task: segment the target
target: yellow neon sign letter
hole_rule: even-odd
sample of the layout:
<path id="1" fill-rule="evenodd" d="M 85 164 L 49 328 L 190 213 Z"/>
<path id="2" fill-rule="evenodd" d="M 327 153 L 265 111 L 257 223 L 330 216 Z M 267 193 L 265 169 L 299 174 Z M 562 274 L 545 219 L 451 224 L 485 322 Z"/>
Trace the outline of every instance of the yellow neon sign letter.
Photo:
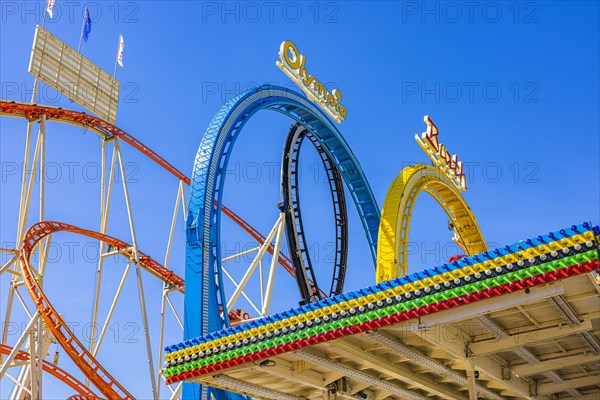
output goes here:
<path id="1" fill-rule="evenodd" d="M 305 66 L 306 60 L 306 56 L 298 51 L 294 43 L 288 40 L 283 42 L 280 47 L 279 56 L 280 60 L 276 62 L 276 65 L 305 92 L 310 100 L 316 103 L 339 124 L 347 116 L 347 110 L 341 103 L 342 96 L 339 90 L 335 89 L 330 92 L 327 89 L 314 75 L 310 75 Z"/>

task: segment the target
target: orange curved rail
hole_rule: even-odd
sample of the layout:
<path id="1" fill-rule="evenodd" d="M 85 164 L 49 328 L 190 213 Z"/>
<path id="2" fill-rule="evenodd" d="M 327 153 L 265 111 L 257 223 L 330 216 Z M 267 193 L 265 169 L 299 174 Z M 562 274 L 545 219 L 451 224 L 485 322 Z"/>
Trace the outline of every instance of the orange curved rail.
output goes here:
<path id="1" fill-rule="evenodd" d="M 100 399 L 87 387 L 81 382 L 64 370 L 57 366 L 45 360 L 42 363 L 42 367 L 44 371 L 50 374 L 64 383 L 77 392 L 79 393 L 69 398 L 73 398 L 77 396 L 85 396 L 80 398 L 92 400 Z M 30 357 L 29 353 L 23 351 L 19 351 L 14 358 L 21 361 L 29 361 Z M 9 355 L 13 349 L 11 346 L 0 344 L 0 354 Z"/>
<path id="2" fill-rule="evenodd" d="M 133 136 L 125 131 L 110 123 L 94 116 L 85 113 L 54 107 L 29 103 L 25 103 L 12 101 L 0 100 L 0 115 L 7 116 L 19 117 L 31 120 L 39 119 L 43 114 L 48 119 L 52 119 L 93 130 L 97 133 L 106 137 L 118 137 L 140 151 L 179 179 L 183 181 L 189 186 L 191 180 L 180 171 L 156 153 Z"/>
<path id="3" fill-rule="evenodd" d="M 0 100 L 0 116 L 8 116 L 24 118 L 30 120 L 35 120 L 44 115 L 49 119 L 87 128 L 105 137 L 118 137 L 144 154 L 189 186 L 191 181 L 187 176 L 138 140 L 132 135 L 110 123 L 99 118 L 80 112 L 49 106 L 14 101 Z M 222 204 L 222 211 L 251 236 L 261 244 L 266 238 L 253 227 L 230 209 Z M 291 276 L 295 277 L 294 270 L 288 257 L 281 251 L 278 258 L 280 264 Z M 269 254 L 274 255 L 274 247 L 272 243 L 268 248 Z M 328 297 L 323 292 L 324 297 Z"/>
<path id="4" fill-rule="evenodd" d="M 35 277 L 30 262 L 30 257 L 37 243 L 46 236 L 58 232 L 71 232 L 100 240 L 129 256 L 133 256 L 131 246 L 127 243 L 107 235 L 79 228 L 68 224 L 56 222 L 39 222 L 29 228 L 25 235 L 19 257 L 23 278 L 29 293 L 46 324 L 58 342 L 76 365 L 104 396 L 110 399 L 131 399 L 135 398 L 106 371 L 82 344 L 67 326 L 59 314 L 52 306 Z M 183 279 L 165 268 L 145 254 L 138 251 L 140 264 L 147 271 L 174 286 L 183 288 Z"/>
<path id="5" fill-rule="evenodd" d="M 90 129 L 99 134 L 105 137 L 117 136 L 147 156 L 189 186 L 191 180 L 184 174 L 148 147 L 146 146 L 130 134 L 110 123 L 101 119 L 82 112 L 67 110 L 61 108 L 35 104 L 3 100 L 0 100 L 0 116 L 8 116 L 24 118 L 30 120 L 34 120 L 40 118 L 43 114 L 48 119 L 53 119 L 62 122 Z M 222 209 L 224 213 L 235 222 L 256 240 L 264 243 L 265 237 L 249 224 L 231 210 L 223 205 Z M 289 259 L 280 251 L 279 258 L 279 263 L 294 277 L 294 272 Z M 269 253 L 273 255 L 274 249 L 273 244 L 268 249 Z"/>
<path id="6" fill-rule="evenodd" d="M 54 222 L 43 222 L 32 226 L 27 232 L 21 252 L 20 262 L 23 268 L 23 275 L 29 291 L 44 319 L 61 345 L 81 370 L 98 388 L 107 398 L 132 398 L 130 394 L 100 365 L 82 345 L 68 328 L 48 301 L 33 275 L 29 263 L 29 257 L 36 243 L 42 238 L 53 232 L 69 231 L 98 239 L 127 252 L 131 255 L 129 245 L 112 237 L 66 224 Z M 0 116 L 9 116 L 35 120 L 44 116 L 48 119 L 89 129 L 106 138 L 118 137 L 144 154 L 187 185 L 190 186 L 190 179 L 171 164 L 130 134 L 110 123 L 94 116 L 81 112 L 37 104 L 0 100 Z M 183 292 L 184 288 L 184 280 L 149 257 L 138 251 L 141 265 L 149 272 Z M 265 237 L 253 227 L 227 207 L 222 205 L 223 212 L 258 242 L 264 242 Z M 290 259 L 281 251 L 278 258 L 279 264 L 294 278 L 295 274 Z M 89 397 L 72 396 L 71 400 L 96 398 L 93 394 L 78 392 Z M 270 254 L 274 255 L 274 245 L 270 244 L 268 250 Z"/>

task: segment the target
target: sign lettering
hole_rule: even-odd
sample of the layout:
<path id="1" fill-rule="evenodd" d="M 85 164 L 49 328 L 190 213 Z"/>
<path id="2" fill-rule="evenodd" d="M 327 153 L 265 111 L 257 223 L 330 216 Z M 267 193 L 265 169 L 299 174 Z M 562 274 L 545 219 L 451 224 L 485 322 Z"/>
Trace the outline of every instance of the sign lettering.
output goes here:
<path id="1" fill-rule="evenodd" d="M 290 41 L 285 41 L 280 45 L 279 60 L 275 64 L 305 92 L 310 100 L 316 103 L 339 124 L 347 116 L 347 110 L 341 103 L 342 96 L 339 90 L 335 89 L 330 92 L 327 89 L 314 75 L 311 75 L 306 67 L 306 56 L 300 53 L 294 43 Z"/>
<path id="2" fill-rule="evenodd" d="M 420 136 L 415 133 L 415 138 L 420 147 L 424 150 L 437 168 L 448 177 L 448 178 L 456 187 L 460 191 L 467 189 L 463 163 L 458 160 L 458 155 L 452 155 L 443 144 L 439 143 L 439 131 L 429 116 L 425 116 L 424 120 L 427 125 L 427 130 Z"/>

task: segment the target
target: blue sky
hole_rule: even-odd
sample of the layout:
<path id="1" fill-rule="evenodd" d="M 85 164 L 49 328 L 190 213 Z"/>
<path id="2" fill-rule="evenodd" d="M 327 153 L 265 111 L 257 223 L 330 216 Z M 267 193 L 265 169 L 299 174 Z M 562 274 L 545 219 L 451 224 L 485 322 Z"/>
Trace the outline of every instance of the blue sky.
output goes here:
<path id="1" fill-rule="evenodd" d="M 202 2 L 184 1 L 56 2 L 55 19 L 46 21 L 47 30 L 77 48 L 84 8 L 87 4 L 93 24 L 89 42 L 81 47 L 83 54 L 109 72 L 113 71 L 119 32 L 125 39 L 124 67 L 116 72 L 122 88 L 117 123 L 189 175 L 203 131 L 223 103 L 241 90 L 266 82 L 292 87 L 290 80 L 274 65 L 281 41 L 292 40 L 307 57 L 307 68 L 320 80 L 341 91 L 349 115 L 339 128 L 362 164 L 380 206 L 394 177 L 408 164 L 428 161 L 412 137 L 424 130 L 423 115 L 430 115 L 440 129 L 442 142 L 465 163 L 469 189 L 465 195 L 488 242 L 499 245 L 587 220 L 600 223 L 599 44 L 599 7 L 597 2 L 453 2 Z M 256 115 L 243 130 L 228 168 L 224 202 L 266 235 L 277 218 L 279 164 L 283 140 L 291 121 L 267 110 Z M 56 161 L 57 179 L 48 183 L 47 218 L 98 230 L 99 187 L 95 175 L 99 161 L 98 138 L 73 127 L 49 123 L 48 160 Z M 123 151 L 131 176 L 132 203 L 141 249 L 162 262 L 177 188 L 176 180 L 126 145 Z M 42 15 L 42 2 L 2 2 L 0 34 L 1 98 L 28 102 L 34 79 L 26 72 L 34 30 Z M 55 238 L 60 254 L 49 267 L 45 285 L 52 302 L 72 321 L 83 325 L 88 321 L 95 262 L 82 251 L 89 241 L 67 234 Z M 100 358 L 128 389 L 142 398 L 149 396 L 143 352 L 143 334 L 139 330 L 137 294 L 132 273 L 125 289 L 123 305 L 115 317 L 114 337 Z M 303 206 L 309 238 L 324 278 L 329 268 L 333 225 L 324 175 L 315 152 L 307 147 L 301 158 Z M 417 201 L 410 235 L 412 271 L 443 262 L 446 256 L 455 254 L 442 210 L 425 194 Z M 15 241 L 19 179 L 12 171 L 22 163 L 25 128 L 23 120 L 0 118 L 0 153 L 2 168 L 0 241 Z M 374 272 L 355 209 L 351 206 L 348 291 L 374 282 Z M 126 240 L 129 236 L 122 193 L 117 189 L 108 233 Z M 293 281 L 279 271 L 273 311 L 293 306 L 297 299 Z M 228 254 L 252 242 L 228 222 L 223 228 L 224 245 Z M 144 274 L 152 325 L 158 321 L 160 283 Z M 183 227 L 180 222 L 170 266 L 183 277 Z M 81 109 L 42 85 L 39 103 Z M 106 276 L 108 294 L 115 289 L 125 264 L 111 261 L 113 268 Z M 71 393 L 64 386 L 47 378 L 45 397 L 57 398 Z M 169 319 L 168 344 L 180 340 L 174 319 Z M 0 309 L 4 310 L 8 276 L 0 277 Z M 114 354 L 126 354 L 138 372 L 133 374 Z M 73 257 L 67 257 L 68 242 L 78 242 Z M 60 360 L 71 371 L 66 353 Z M 129 334 L 137 343 L 123 340 Z M 151 332 L 155 348 L 156 327 Z"/>

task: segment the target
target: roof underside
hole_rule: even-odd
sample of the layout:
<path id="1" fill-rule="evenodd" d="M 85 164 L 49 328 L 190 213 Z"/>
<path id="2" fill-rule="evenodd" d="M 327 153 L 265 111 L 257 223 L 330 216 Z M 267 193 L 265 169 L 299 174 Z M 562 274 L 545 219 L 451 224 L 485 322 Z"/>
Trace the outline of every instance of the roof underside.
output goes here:
<path id="1" fill-rule="evenodd" d="M 285 398 L 284 394 L 310 399 L 332 398 L 334 390 L 336 398 L 392 399 L 410 398 L 419 399 L 474 399 L 478 398 L 505 399 L 527 398 L 536 399 L 600 399 L 600 289 L 595 274 L 588 273 L 560 281 L 451 309 L 370 332 L 345 337 L 272 357 L 267 361 L 252 362 L 195 378 L 191 381 L 263 398 Z"/>

